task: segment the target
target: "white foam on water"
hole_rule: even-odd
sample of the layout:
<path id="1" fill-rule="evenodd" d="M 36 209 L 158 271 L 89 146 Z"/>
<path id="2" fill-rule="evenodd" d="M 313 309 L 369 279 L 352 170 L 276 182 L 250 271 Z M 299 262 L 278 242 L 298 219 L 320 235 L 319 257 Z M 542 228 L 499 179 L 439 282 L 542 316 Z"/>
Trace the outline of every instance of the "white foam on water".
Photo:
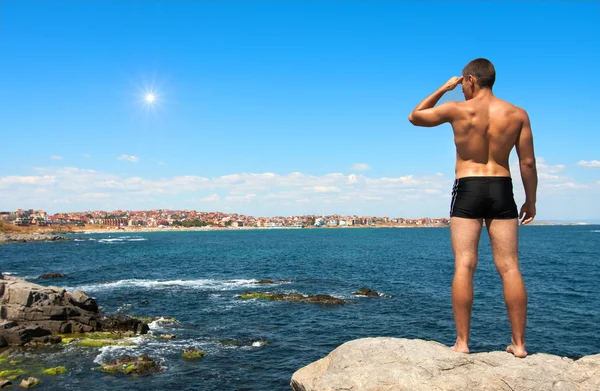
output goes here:
<path id="1" fill-rule="evenodd" d="M 99 239 L 98 242 L 101 243 L 108 243 L 121 242 L 142 241 L 146 241 L 149 239 L 138 236 L 127 236 L 113 237 L 109 236 L 108 238 Z"/>
<path id="2" fill-rule="evenodd" d="M 86 292 L 90 291 L 102 291 L 127 288 L 165 289 L 176 288 L 185 288 L 203 290 L 225 291 L 248 287 L 255 287 L 256 279 L 246 279 L 224 280 L 208 279 L 186 280 L 169 280 L 165 281 L 136 279 L 126 279 L 112 282 L 97 284 L 93 284 L 76 287 L 69 287 L 64 289 L 70 290 L 74 290 L 78 289 Z"/>
<path id="3" fill-rule="evenodd" d="M 253 342 L 251 346 L 254 347 L 260 347 L 265 345 L 266 343 L 263 341 L 257 341 Z"/>
<path id="4" fill-rule="evenodd" d="M 102 364 L 110 361 L 110 357 L 113 356 L 113 353 L 118 350 L 128 350 L 130 351 L 135 349 L 135 346 L 124 346 L 115 345 L 111 346 L 105 346 L 100 348 L 100 353 L 94 358 L 93 362 L 97 364 Z M 121 354 L 121 352 L 118 353 Z"/>
<path id="5" fill-rule="evenodd" d="M 10 276 L 11 275 L 16 275 L 19 273 L 15 272 L 2 272 L 2 274 Z"/>
<path id="6" fill-rule="evenodd" d="M 599 233 L 600 233 L 600 230 L 593 230 L 590 232 Z"/>

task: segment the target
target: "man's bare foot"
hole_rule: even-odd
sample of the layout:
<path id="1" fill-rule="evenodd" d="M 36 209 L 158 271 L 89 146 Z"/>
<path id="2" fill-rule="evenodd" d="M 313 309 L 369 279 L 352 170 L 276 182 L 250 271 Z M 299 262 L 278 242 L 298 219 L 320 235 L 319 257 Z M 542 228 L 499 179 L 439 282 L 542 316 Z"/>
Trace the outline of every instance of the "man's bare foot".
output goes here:
<path id="1" fill-rule="evenodd" d="M 457 342 L 455 345 L 451 347 L 452 350 L 456 352 L 469 354 L 469 349 L 467 345 L 463 344 L 459 344 Z"/>
<path id="2" fill-rule="evenodd" d="M 508 353 L 512 353 L 515 357 L 521 358 L 525 358 L 528 354 L 524 348 L 525 347 L 514 345 L 516 344 L 512 344 L 508 346 L 507 346 L 506 350 Z"/>

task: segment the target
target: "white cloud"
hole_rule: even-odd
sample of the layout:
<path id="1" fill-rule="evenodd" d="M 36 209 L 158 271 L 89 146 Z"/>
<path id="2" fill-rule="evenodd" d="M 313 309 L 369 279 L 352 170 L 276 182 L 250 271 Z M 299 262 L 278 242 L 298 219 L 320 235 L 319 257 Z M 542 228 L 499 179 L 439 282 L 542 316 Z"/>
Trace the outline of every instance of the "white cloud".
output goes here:
<path id="1" fill-rule="evenodd" d="M 91 158 L 91 155 L 90 154 L 84 153 L 82 156 L 86 158 Z"/>
<path id="2" fill-rule="evenodd" d="M 82 198 L 87 199 L 102 199 L 109 198 L 110 196 L 110 194 L 106 193 L 84 193 L 82 196 Z"/>
<path id="3" fill-rule="evenodd" d="M 159 160 L 158 165 L 164 165 L 167 163 L 160 161 Z"/>
<path id="4" fill-rule="evenodd" d="M 212 195 L 202 198 L 201 201 L 206 201 L 208 202 L 213 201 L 217 201 L 221 198 L 216 194 L 212 194 Z"/>
<path id="5" fill-rule="evenodd" d="M 237 201 L 250 200 L 256 197 L 256 194 L 246 194 L 248 195 L 238 196 L 227 196 L 225 199 L 228 201 Z"/>
<path id="6" fill-rule="evenodd" d="M 55 156 L 50 156 L 50 159 L 53 160 L 61 160 L 64 158 L 61 156 L 53 155 Z"/>
<path id="7" fill-rule="evenodd" d="M 592 168 L 596 168 L 600 167 L 600 161 L 596 160 L 589 161 L 583 160 L 581 160 L 576 164 L 585 167 Z"/>
<path id="8" fill-rule="evenodd" d="M 340 173 L 313 175 L 297 172 L 287 174 L 265 173 L 237 173 L 213 177 L 185 175 L 158 178 L 122 175 L 73 167 L 38 167 L 29 175 L 0 176 L 0 198 L 4 209 L 40 208 L 52 213 L 65 210 L 66 202 L 70 211 L 93 209 L 122 209 L 197 208 L 196 202 L 210 202 L 210 210 L 228 211 L 264 216 L 318 213 L 329 213 L 410 217 L 446 217 L 448 213 L 453 178 L 438 175 L 434 172 L 430 175 L 411 175 L 405 172 L 385 177 L 372 177 L 362 174 L 345 175 Z M 600 198 L 600 182 L 595 178 L 585 183 L 568 176 L 567 168 L 559 164 L 551 165 L 540 159 L 539 170 L 538 212 L 540 217 L 557 218 L 574 212 L 568 205 L 582 205 L 576 210 L 587 218 L 600 218 L 600 209 L 591 200 Z M 519 205 L 524 200 L 523 187 L 518 176 L 518 163 L 513 178 L 516 200 Z"/>
<path id="9" fill-rule="evenodd" d="M 139 157 L 131 155 L 130 155 L 123 154 L 116 159 L 121 160 L 127 160 L 134 163 L 139 161 L 140 159 Z"/>
<path id="10" fill-rule="evenodd" d="M 340 191 L 340 189 L 338 187 L 334 186 L 314 186 L 313 188 L 314 192 L 321 193 L 331 193 L 329 192 L 339 193 Z"/>
<path id="11" fill-rule="evenodd" d="M 370 168 L 369 165 L 361 163 L 356 163 L 350 168 L 353 170 L 364 171 L 369 169 Z"/>

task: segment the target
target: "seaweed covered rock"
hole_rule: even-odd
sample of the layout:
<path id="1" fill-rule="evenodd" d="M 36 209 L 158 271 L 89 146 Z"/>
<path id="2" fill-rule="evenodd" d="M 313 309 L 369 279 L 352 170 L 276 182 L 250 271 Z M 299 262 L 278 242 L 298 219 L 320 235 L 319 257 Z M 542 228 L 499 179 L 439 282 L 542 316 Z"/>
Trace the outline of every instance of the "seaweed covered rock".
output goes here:
<path id="1" fill-rule="evenodd" d="M 189 360 L 198 359 L 202 358 L 206 354 L 204 351 L 194 348 L 188 348 L 190 349 L 185 349 L 183 355 L 181 356 L 185 359 Z"/>
<path id="2" fill-rule="evenodd" d="M 62 366 L 52 368 L 44 369 L 43 372 L 46 375 L 55 376 L 63 374 L 67 372 L 67 371 L 66 367 Z"/>
<path id="3" fill-rule="evenodd" d="M 254 292 L 250 291 L 239 296 L 240 299 L 257 299 L 273 301 L 285 301 L 320 304 L 337 305 L 346 304 L 345 300 L 328 295 L 303 295 L 299 293 L 284 293 L 262 292 Z"/>
<path id="4" fill-rule="evenodd" d="M 130 375 L 149 375 L 160 371 L 161 369 L 160 365 L 147 355 L 143 354 L 137 358 L 132 356 L 124 356 L 113 362 L 102 364 L 100 368 L 103 372 L 110 373 L 120 373 Z"/>

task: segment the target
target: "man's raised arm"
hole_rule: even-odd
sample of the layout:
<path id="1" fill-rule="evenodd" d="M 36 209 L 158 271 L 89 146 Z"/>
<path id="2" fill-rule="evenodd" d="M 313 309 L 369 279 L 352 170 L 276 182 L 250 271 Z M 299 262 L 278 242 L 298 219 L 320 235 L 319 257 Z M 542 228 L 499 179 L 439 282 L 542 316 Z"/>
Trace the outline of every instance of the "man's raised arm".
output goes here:
<path id="1" fill-rule="evenodd" d="M 533 139 L 529 117 L 523 109 L 524 116 L 523 125 L 515 146 L 519 158 L 520 170 L 525 192 L 526 199 L 521 209 L 519 218 L 523 219 L 522 224 L 524 225 L 532 221 L 536 214 L 536 195 L 538 180 L 535 156 L 534 154 Z"/>
<path id="2" fill-rule="evenodd" d="M 448 102 L 436 107 L 434 107 L 443 95 L 447 92 L 453 90 L 456 86 L 462 82 L 463 77 L 453 77 L 436 91 L 421 102 L 411 113 L 408 118 L 411 123 L 416 126 L 430 127 L 437 126 L 443 123 L 451 121 L 456 107 L 456 102 Z"/>

